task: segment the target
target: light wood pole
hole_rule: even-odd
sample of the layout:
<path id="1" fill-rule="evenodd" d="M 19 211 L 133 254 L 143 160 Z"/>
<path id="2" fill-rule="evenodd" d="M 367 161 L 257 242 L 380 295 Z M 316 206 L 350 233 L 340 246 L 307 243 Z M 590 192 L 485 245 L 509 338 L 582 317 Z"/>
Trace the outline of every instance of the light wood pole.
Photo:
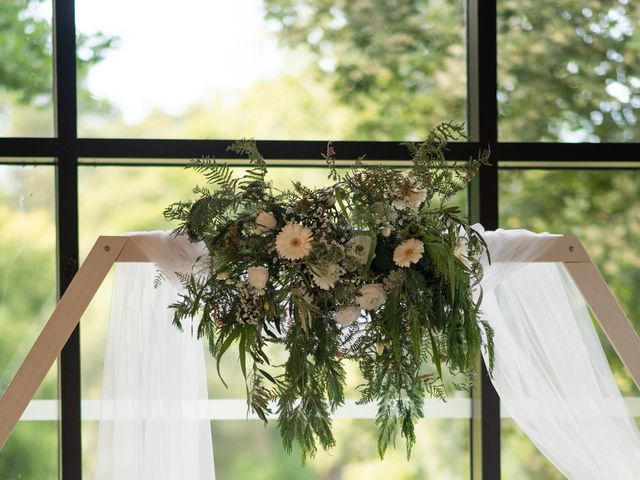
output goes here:
<path id="1" fill-rule="evenodd" d="M 136 237 L 100 236 L 53 312 L 4 394 L 0 399 L 0 449 L 3 447 L 16 424 L 94 296 L 113 264 L 117 262 L 149 262 L 144 250 L 144 236 Z M 579 239 L 575 237 L 549 237 L 540 240 L 549 243 L 549 248 L 534 262 L 550 262 L 563 263 L 634 381 L 640 387 L 640 338 L 633 328 L 604 280 L 591 260 Z"/>

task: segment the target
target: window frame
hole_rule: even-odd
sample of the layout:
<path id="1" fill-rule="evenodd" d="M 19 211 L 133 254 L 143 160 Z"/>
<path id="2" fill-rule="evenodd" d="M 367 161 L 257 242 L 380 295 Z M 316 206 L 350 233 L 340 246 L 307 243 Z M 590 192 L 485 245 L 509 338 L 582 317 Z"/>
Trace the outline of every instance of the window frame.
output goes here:
<path id="1" fill-rule="evenodd" d="M 43 164 L 37 158 L 55 158 L 56 188 L 58 294 L 62 295 L 79 267 L 78 192 L 78 168 L 84 158 L 96 159 L 95 166 L 110 165 L 109 159 L 125 159 L 117 165 L 182 165 L 185 159 L 211 155 L 221 158 L 234 158 L 225 149 L 232 140 L 132 139 L 102 139 L 78 138 L 77 117 L 75 0 L 53 0 L 54 138 L 0 138 L 0 164 Z M 497 65 L 497 0 L 466 0 L 467 38 L 467 111 L 470 141 L 453 143 L 447 154 L 451 159 L 470 157 L 482 146 L 491 148 L 490 165 L 483 166 L 477 179 L 470 185 L 469 210 L 472 222 L 480 222 L 488 229 L 498 228 L 498 170 L 507 168 L 584 169 L 640 169 L 640 143 L 578 143 L 498 142 Z M 80 337 L 78 326 L 65 346 L 59 360 L 60 450 L 59 475 L 66 480 L 81 480 L 82 474 L 80 363 Z M 471 475 L 474 480 L 500 478 L 500 441 L 501 425 L 499 400 L 483 365 L 474 397 L 471 422 Z M 307 160 L 315 160 L 327 144 L 320 141 L 278 141 L 264 139 L 257 142 L 266 159 L 289 160 L 291 166 L 303 166 Z M 341 159 L 355 160 L 364 151 L 368 159 L 404 162 L 408 160 L 406 149 L 394 141 L 338 141 Z"/>

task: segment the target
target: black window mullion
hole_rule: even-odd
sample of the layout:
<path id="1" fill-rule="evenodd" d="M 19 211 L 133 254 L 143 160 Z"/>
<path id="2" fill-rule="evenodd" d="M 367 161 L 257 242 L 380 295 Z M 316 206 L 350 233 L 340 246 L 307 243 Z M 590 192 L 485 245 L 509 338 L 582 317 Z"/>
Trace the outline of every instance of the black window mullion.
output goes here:
<path id="1" fill-rule="evenodd" d="M 498 228 L 498 174 L 496 154 L 498 131 L 497 86 L 497 16 L 496 0 L 468 0 L 467 6 L 468 70 L 468 111 L 469 133 L 472 140 L 479 142 L 480 146 L 490 148 L 490 164 L 481 168 L 478 177 L 471 183 L 469 191 L 469 203 L 470 221 L 479 222 L 489 231 Z M 499 398 L 492 384 L 484 363 L 480 361 L 480 374 L 473 392 L 471 427 L 471 470 L 473 480 L 497 480 L 501 477 L 500 460 L 500 435 L 501 431 Z"/>
<path id="2" fill-rule="evenodd" d="M 214 156 L 218 158 L 243 158 L 242 156 L 227 151 L 227 147 L 234 141 L 230 139 L 210 140 L 150 139 L 94 139 L 84 138 L 78 140 L 78 155 L 82 158 L 91 158 L 116 159 L 120 158 L 139 159 L 180 159 L 199 158 L 203 156 Z M 365 154 L 365 160 L 404 161 L 409 159 L 409 150 L 398 141 L 341 141 L 334 142 L 338 160 L 356 160 Z M 326 151 L 327 140 L 310 141 L 306 140 L 266 140 L 256 139 L 258 147 L 265 159 L 277 159 L 299 161 L 303 165 L 305 160 L 322 160 L 322 153 Z M 467 142 L 452 142 L 448 147 L 446 154 L 451 160 L 464 159 L 477 153 L 478 144 Z"/>
<path id="3" fill-rule="evenodd" d="M 77 271 L 79 260 L 78 232 L 77 143 L 77 107 L 75 6 L 74 0 L 53 0 L 53 53 L 55 122 L 57 142 L 56 198 L 58 288 L 59 295 L 63 294 Z M 81 480 L 82 474 L 81 447 L 80 345 L 79 328 L 77 326 L 62 351 L 59 360 L 59 375 L 60 453 L 59 476 L 65 480 Z"/>

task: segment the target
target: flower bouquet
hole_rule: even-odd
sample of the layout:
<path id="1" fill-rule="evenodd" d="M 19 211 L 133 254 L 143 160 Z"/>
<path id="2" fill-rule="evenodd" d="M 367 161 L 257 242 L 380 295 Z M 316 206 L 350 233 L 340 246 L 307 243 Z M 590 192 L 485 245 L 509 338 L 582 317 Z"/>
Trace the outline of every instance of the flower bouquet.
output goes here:
<path id="1" fill-rule="evenodd" d="M 377 402 L 378 450 L 381 457 L 398 432 L 406 439 L 408 456 L 415 439 L 414 422 L 422 416 L 425 397 L 445 398 L 444 369 L 463 379 L 452 388 L 467 389 L 482 347 L 492 355 L 492 331 L 479 317 L 479 303 L 471 292 L 482 276 L 478 257 L 487 249 L 481 236 L 472 230 L 457 208 L 446 205 L 453 195 L 465 188 L 487 157 L 485 150 L 462 164 L 445 161 L 446 143 L 463 137 L 462 125 L 443 124 L 436 127 L 422 144 L 407 144 L 414 166 L 406 170 L 357 162 L 353 169 L 341 173 L 336 167 L 335 152 L 330 142 L 324 155 L 332 186 L 314 190 L 294 181 L 289 191 L 277 191 L 267 178 L 267 166 L 254 141 L 244 140 L 230 145 L 230 151 L 247 156 L 253 166 L 237 179 L 229 166 L 210 159 L 195 160 L 191 166 L 204 175 L 208 186 L 195 188 L 196 200 L 172 204 L 165 212 L 166 219 L 179 221 L 176 233 L 205 244 L 210 254 L 198 261 L 191 274 L 182 277 L 185 291 L 173 307 L 178 328 L 197 316 L 197 336 L 206 338 L 217 364 L 233 344 L 238 346 L 240 368 L 246 382 L 248 407 L 264 421 L 276 412 L 285 449 L 290 450 L 295 440 L 300 445 L 303 461 L 316 453 L 318 444 L 327 450 L 335 444 L 330 416 L 344 401 L 345 361 L 356 361 L 362 376 L 360 403 Z M 266 347 L 272 344 L 283 345 L 287 354 L 284 364 L 273 361 Z"/>

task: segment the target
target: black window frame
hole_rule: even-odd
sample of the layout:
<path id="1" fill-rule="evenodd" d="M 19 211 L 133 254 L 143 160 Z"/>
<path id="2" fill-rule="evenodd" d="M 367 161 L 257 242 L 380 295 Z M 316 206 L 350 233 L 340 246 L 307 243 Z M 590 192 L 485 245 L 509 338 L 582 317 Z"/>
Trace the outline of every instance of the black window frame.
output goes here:
<path id="1" fill-rule="evenodd" d="M 111 158 L 127 159 L 117 165 L 177 165 L 186 159 L 210 155 L 230 158 L 225 148 L 232 140 L 98 139 L 78 138 L 77 113 L 75 0 L 53 0 L 53 50 L 55 133 L 53 138 L 0 138 L 0 164 L 43 164 L 37 158 L 55 158 L 58 293 L 63 294 L 77 270 L 79 259 L 78 197 L 78 170 L 80 158 L 105 159 L 96 165 L 108 165 Z M 469 210 L 472 221 L 480 222 L 488 229 L 498 228 L 498 170 L 506 168 L 583 169 L 640 169 L 640 143 L 597 143 L 498 142 L 497 67 L 497 0 L 467 0 L 467 106 L 470 141 L 451 144 L 450 159 L 467 157 L 477 152 L 480 146 L 491 148 L 490 165 L 482 167 L 479 177 L 471 184 L 469 195 Z M 80 335 L 77 327 L 61 353 L 59 364 L 60 446 L 59 476 L 65 480 L 81 480 L 82 474 L 80 360 Z M 500 479 L 500 439 L 501 425 L 499 400 L 483 366 L 473 403 L 471 425 L 471 478 L 491 480 Z M 315 160 L 326 144 L 320 141 L 289 141 L 257 140 L 264 157 L 291 161 L 291 165 L 303 165 L 306 160 Z M 406 149 L 396 142 L 376 141 L 338 141 L 341 159 L 355 159 L 364 151 L 371 160 L 407 161 Z"/>

